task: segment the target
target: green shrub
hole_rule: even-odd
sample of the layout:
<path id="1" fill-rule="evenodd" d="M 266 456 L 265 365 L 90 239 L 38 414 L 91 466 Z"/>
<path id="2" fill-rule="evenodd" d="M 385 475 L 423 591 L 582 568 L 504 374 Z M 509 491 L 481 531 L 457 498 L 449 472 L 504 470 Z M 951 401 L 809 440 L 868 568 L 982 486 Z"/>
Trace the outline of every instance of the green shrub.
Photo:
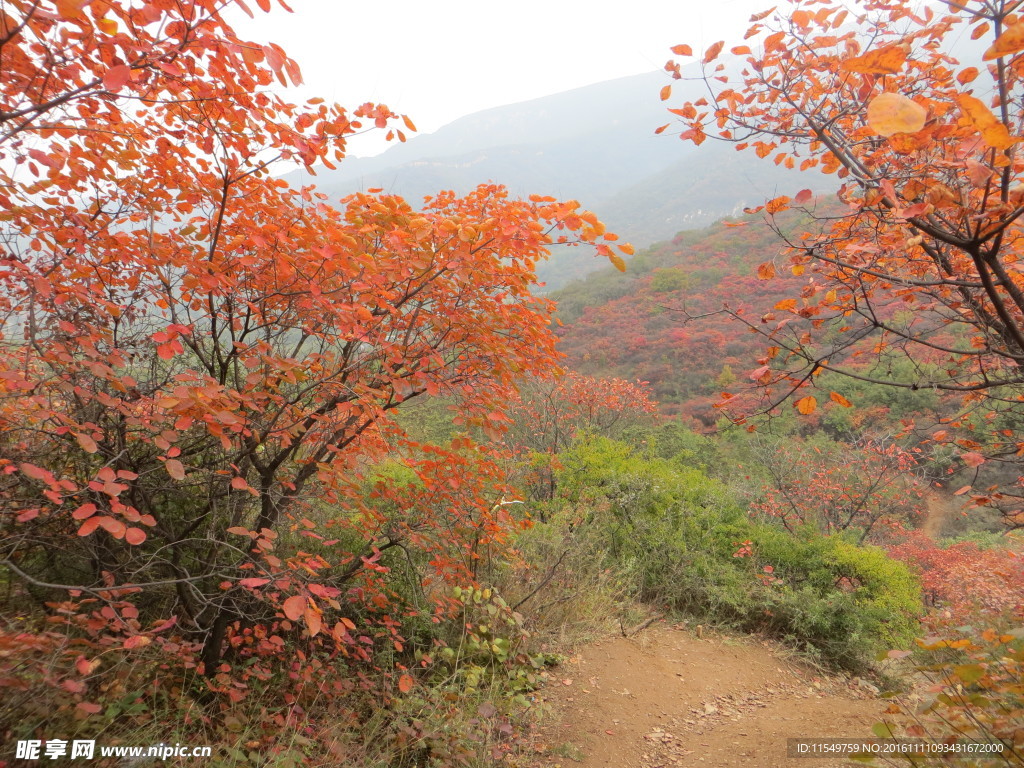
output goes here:
<path id="1" fill-rule="evenodd" d="M 640 598 L 709 620 L 726 622 L 742 629 L 764 631 L 814 653 L 827 664 L 858 669 L 880 651 L 911 643 L 921 605 L 919 584 L 907 568 L 873 547 L 860 547 L 840 537 L 825 537 L 807 529 L 795 536 L 773 526 L 750 521 L 724 485 L 699 470 L 664 459 L 645 456 L 626 445 L 603 438 L 589 438 L 561 458 L 565 467 L 559 482 L 565 501 L 580 510 L 579 521 L 594 528 L 595 553 L 607 566 L 628 574 Z"/>

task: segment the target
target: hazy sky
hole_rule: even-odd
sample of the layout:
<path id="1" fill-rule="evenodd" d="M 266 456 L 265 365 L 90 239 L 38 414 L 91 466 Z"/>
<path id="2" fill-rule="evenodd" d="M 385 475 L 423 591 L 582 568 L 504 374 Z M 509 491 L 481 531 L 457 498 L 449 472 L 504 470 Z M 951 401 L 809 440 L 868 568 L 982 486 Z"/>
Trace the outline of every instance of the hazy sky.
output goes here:
<path id="1" fill-rule="evenodd" d="M 301 65 L 306 85 L 292 99 L 320 96 L 350 107 L 366 101 L 383 102 L 396 111 L 409 115 L 421 132 L 431 132 L 459 117 L 485 108 L 526 100 L 614 78 L 660 69 L 671 55 L 669 46 L 689 42 L 695 51 L 723 38 L 738 45 L 752 13 L 772 7 L 772 0 L 620 0 L 612 6 L 590 0 L 362 0 L 289 0 L 293 14 L 276 9 L 269 15 L 258 12 L 254 0 L 246 0 L 257 16 L 254 21 L 239 13 L 232 18 L 241 37 L 280 44 Z M 352 154 L 371 154 L 381 149 L 380 140 L 351 145 Z"/>

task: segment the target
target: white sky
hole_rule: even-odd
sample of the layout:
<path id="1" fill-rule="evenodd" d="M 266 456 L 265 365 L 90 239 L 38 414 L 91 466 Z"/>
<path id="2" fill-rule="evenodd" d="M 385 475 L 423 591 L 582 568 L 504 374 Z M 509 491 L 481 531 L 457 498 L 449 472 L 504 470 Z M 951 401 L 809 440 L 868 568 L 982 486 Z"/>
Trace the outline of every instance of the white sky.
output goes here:
<path id="1" fill-rule="evenodd" d="M 253 21 L 239 12 L 230 15 L 240 37 L 278 43 L 302 66 L 305 88 L 288 96 L 296 100 L 317 96 L 352 107 L 369 100 L 386 104 L 396 112 L 408 114 L 422 134 L 431 132 L 459 117 L 491 107 L 522 101 L 606 80 L 660 69 L 671 56 L 670 45 L 690 43 L 695 52 L 722 38 L 730 45 L 740 44 L 751 14 L 772 7 L 774 0 L 619 0 L 613 4 L 593 0 L 371 0 L 358 3 L 345 0 L 289 0 L 293 15 L 275 7 L 270 15 L 259 13 L 254 0 L 246 0 L 257 17 Z M 386 148 L 379 136 L 355 139 L 350 146 L 351 155 L 373 154 Z"/>

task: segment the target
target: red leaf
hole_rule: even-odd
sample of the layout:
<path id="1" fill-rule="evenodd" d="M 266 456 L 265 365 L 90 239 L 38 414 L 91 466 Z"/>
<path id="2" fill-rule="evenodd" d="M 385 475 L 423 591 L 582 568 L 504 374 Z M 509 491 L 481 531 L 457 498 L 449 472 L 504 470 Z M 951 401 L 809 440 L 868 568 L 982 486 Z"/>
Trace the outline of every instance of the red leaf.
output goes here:
<path id="1" fill-rule="evenodd" d="M 124 537 L 126 530 L 126 526 L 120 521 L 114 518 L 107 516 L 99 516 L 88 519 L 91 521 L 97 521 L 98 525 L 103 528 L 115 538 L 120 539 Z"/>
<path id="2" fill-rule="evenodd" d="M 296 621 L 304 615 L 307 604 L 307 599 L 303 596 L 298 595 L 287 598 L 282 605 L 282 609 L 285 615 L 289 620 Z"/>
<path id="3" fill-rule="evenodd" d="M 83 520 L 88 518 L 94 514 L 97 510 L 96 504 L 91 503 L 85 503 L 78 507 L 72 514 L 72 518 L 76 520 Z"/>
<path id="4" fill-rule="evenodd" d="M 975 452 L 968 452 L 961 454 L 960 458 L 961 458 L 967 466 L 974 468 L 979 466 L 987 460 L 982 454 Z"/>
<path id="5" fill-rule="evenodd" d="M 122 87 L 128 83 L 131 77 L 131 69 L 126 65 L 116 65 L 107 70 L 103 77 L 103 86 L 105 90 L 113 92 L 119 91 Z"/>
<path id="6" fill-rule="evenodd" d="M 408 693 L 414 686 L 414 681 L 410 674 L 405 673 L 400 676 L 398 683 L 399 690 L 403 693 Z"/>
<path id="7" fill-rule="evenodd" d="M 134 546 L 140 545 L 146 540 L 147 536 L 145 531 L 136 527 L 129 527 L 125 533 L 125 538 L 126 542 Z"/>
<path id="8" fill-rule="evenodd" d="M 77 535 L 81 537 L 86 537 L 93 533 L 99 525 L 99 516 L 95 516 L 87 519 L 79 529 Z"/>
<path id="9" fill-rule="evenodd" d="M 809 189 L 803 189 L 797 193 L 793 200 L 794 204 L 801 205 L 809 201 L 813 198 L 813 192 Z"/>
<path id="10" fill-rule="evenodd" d="M 86 453 L 93 454 L 98 451 L 98 445 L 92 437 L 83 433 L 76 433 L 76 438 L 81 447 Z"/>
<path id="11" fill-rule="evenodd" d="M 186 478 L 185 470 L 181 462 L 175 459 L 168 459 L 165 463 L 165 467 L 169 475 L 176 480 L 182 480 Z"/>

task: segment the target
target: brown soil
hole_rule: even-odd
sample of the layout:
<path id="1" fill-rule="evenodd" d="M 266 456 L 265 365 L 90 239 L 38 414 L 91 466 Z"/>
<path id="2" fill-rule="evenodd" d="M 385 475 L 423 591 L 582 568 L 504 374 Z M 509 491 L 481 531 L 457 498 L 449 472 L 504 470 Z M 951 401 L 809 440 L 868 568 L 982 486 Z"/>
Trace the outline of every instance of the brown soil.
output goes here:
<path id="1" fill-rule="evenodd" d="M 737 640 L 711 633 L 660 624 L 644 630 L 633 638 L 613 638 L 591 645 L 557 669 L 542 694 L 553 710 L 540 734 L 538 766 L 643 768 L 748 766 L 752 768 L 816 768 L 850 765 L 842 759 L 787 758 L 787 738 L 872 738 L 871 725 L 879 720 L 884 704 L 873 695 L 878 691 L 864 681 L 832 678 L 787 658 L 777 647 L 751 639 Z"/>

